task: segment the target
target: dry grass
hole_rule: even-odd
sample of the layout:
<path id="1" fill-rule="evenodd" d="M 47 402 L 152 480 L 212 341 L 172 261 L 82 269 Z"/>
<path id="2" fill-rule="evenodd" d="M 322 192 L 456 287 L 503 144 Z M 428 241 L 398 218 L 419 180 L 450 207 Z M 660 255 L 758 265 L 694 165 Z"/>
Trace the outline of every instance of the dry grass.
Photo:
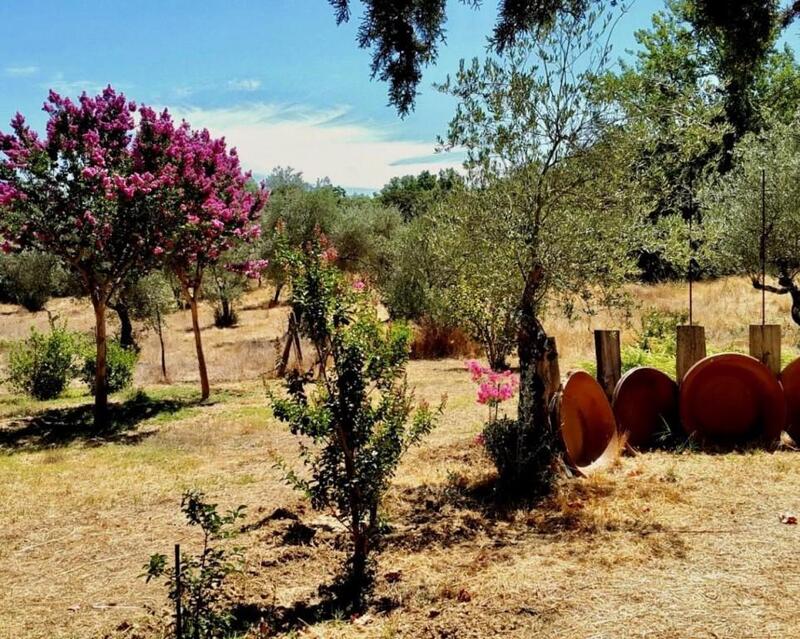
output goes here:
<path id="1" fill-rule="evenodd" d="M 779 512 L 800 510 L 800 465 L 794 451 L 722 455 L 653 453 L 625 459 L 606 475 L 563 481 L 551 500 L 536 507 L 496 508 L 485 488 L 492 467 L 472 441 L 486 415 L 473 401 L 474 391 L 458 360 L 412 362 L 408 371 L 419 397 L 435 400 L 444 392 L 450 399 L 440 427 L 404 460 L 386 505 L 392 543 L 381 553 L 377 595 L 384 603 L 356 622 L 332 621 L 299 628 L 301 637 L 494 637 L 591 638 L 788 637 L 800 634 L 796 604 L 800 589 L 797 561 L 800 527 L 780 524 Z M 339 534 L 326 528 L 281 479 L 269 460 L 271 451 L 294 459 L 296 441 L 269 415 L 258 374 L 266 368 L 258 349 L 283 330 L 281 309 L 266 311 L 257 292 L 237 329 L 206 331 L 212 379 L 217 380 L 214 405 L 197 406 L 194 385 L 152 386 L 155 346 L 148 337 L 137 379 L 145 383 L 154 409 L 119 437 L 53 440 L 58 414 L 89 399 L 78 391 L 45 406 L 35 406 L 9 395 L 0 396 L 1 435 L 32 424 L 20 415 L 49 409 L 40 438 L 0 454 L 0 638 L 161 637 L 150 609 L 164 614 L 164 589 L 138 578 L 150 553 L 169 552 L 174 541 L 194 548 L 198 535 L 184 525 L 177 507 L 182 489 L 198 487 L 224 507 L 249 504 L 248 523 L 257 525 L 238 540 L 247 548 L 248 570 L 234 583 L 235 599 L 259 607 L 309 601 L 342 559 Z M 742 345 L 750 319 L 757 319 L 758 297 L 742 283 L 729 281 L 699 286 L 697 309 L 714 345 Z M 170 317 L 170 369 L 175 380 L 194 380 L 192 348 L 185 315 Z M 586 326 L 550 320 L 567 366 L 591 356 L 592 337 Z M 313 544 L 301 547 L 283 540 L 293 520 L 268 517 L 280 506 L 316 530 Z M 645 304 L 673 308 L 682 303 L 678 286 L 637 290 Z M 24 335 L 31 321 L 43 323 L 43 317 L 14 312 L 0 320 L 2 338 Z M 86 310 L 60 300 L 57 308 L 73 327 L 87 328 Z M 774 318 L 789 316 L 786 307 L 774 307 Z M 719 312 L 700 313 L 713 299 Z"/>

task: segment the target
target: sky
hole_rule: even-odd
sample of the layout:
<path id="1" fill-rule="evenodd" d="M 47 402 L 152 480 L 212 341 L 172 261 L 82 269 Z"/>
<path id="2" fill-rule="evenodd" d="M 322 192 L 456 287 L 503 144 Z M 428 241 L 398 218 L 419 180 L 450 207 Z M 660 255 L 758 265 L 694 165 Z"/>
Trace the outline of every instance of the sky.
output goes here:
<path id="1" fill-rule="evenodd" d="M 0 0 L 0 130 L 7 130 L 7 122 L 19 110 L 38 131 L 44 127 L 41 106 L 50 88 L 70 96 L 96 92 L 109 84 L 140 103 L 166 108 L 197 127 L 206 127 L 238 148 L 243 164 L 257 176 L 265 176 L 276 166 L 291 166 L 311 181 L 325 177 L 353 192 L 373 192 L 393 176 L 459 166 L 459 154 L 435 154 L 436 136 L 444 133 L 456 107 L 453 99 L 435 91 L 431 85 L 457 69 L 460 58 L 482 57 L 496 17 L 496 0 L 484 0 L 481 10 L 473 10 L 457 0 L 448 0 L 447 40 L 434 67 L 426 69 L 414 113 L 402 120 L 387 102 L 387 85 L 370 77 L 370 52 L 356 47 L 360 3 L 353 0 L 354 14 L 349 24 L 337 26 L 328 0 L 77 0 Z M 616 28 L 613 40 L 615 53 L 622 56 L 635 46 L 633 31 L 649 24 L 651 14 L 663 6 L 662 0 L 636 0 Z"/>

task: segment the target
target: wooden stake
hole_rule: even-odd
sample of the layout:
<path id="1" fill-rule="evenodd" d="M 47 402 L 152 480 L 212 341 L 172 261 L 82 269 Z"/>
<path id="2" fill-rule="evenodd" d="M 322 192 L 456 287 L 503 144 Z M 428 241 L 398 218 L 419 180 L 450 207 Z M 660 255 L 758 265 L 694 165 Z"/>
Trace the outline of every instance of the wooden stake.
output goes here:
<path id="1" fill-rule="evenodd" d="M 695 325 L 682 325 L 677 327 L 676 375 L 678 383 L 680 383 L 688 370 L 698 361 L 706 357 L 706 347 L 704 326 Z"/>
<path id="2" fill-rule="evenodd" d="M 781 326 L 773 324 L 767 325 L 758 324 L 749 326 L 749 343 L 750 355 L 758 359 L 768 367 L 777 376 L 781 370 Z"/>
<path id="3" fill-rule="evenodd" d="M 616 330 L 594 330 L 597 370 L 597 379 L 610 400 L 613 396 L 615 387 L 621 376 L 620 332 Z"/>
<path id="4" fill-rule="evenodd" d="M 538 372 L 540 376 L 545 382 L 545 399 L 548 405 L 552 397 L 561 388 L 561 379 L 556 340 L 554 337 L 547 337 L 545 357 L 538 363 Z"/>

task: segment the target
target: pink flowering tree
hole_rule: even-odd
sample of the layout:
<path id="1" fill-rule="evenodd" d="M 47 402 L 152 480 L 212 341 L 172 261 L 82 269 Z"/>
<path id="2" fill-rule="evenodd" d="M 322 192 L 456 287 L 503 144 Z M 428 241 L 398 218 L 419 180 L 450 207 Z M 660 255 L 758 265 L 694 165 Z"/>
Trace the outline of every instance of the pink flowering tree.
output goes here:
<path id="1" fill-rule="evenodd" d="M 254 184 L 249 173 L 243 172 L 235 149 L 228 149 L 225 140 L 212 138 L 207 130 L 193 130 L 185 123 L 176 130 L 169 152 L 170 160 L 176 173 L 175 184 L 180 203 L 178 209 L 180 221 L 171 238 L 163 246 L 167 263 L 179 280 L 186 301 L 190 308 L 198 361 L 202 398 L 207 399 L 211 393 L 202 344 L 198 313 L 198 304 L 204 275 L 209 267 L 216 265 L 227 251 L 236 245 L 256 239 L 260 234 L 259 216 L 268 196 L 268 192 Z"/>
<path id="2" fill-rule="evenodd" d="M 164 152 L 170 145 L 174 130 L 169 114 L 142 107 L 136 122 L 137 105 L 109 87 L 95 98 L 83 94 L 76 103 L 51 91 L 43 108 L 49 116 L 44 139 L 38 136 L 19 113 L 11 121 L 11 133 L 0 133 L 0 230 L 3 251 L 10 252 L 31 248 L 55 255 L 79 277 L 94 307 L 96 329 L 95 424 L 100 427 L 107 423 L 106 339 L 106 314 L 109 298 L 127 278 L 143 275 L 158 263 L 165 243 L 172 235 L 176 208 L 172 186 L 175 177 L 165 161 Z"/>

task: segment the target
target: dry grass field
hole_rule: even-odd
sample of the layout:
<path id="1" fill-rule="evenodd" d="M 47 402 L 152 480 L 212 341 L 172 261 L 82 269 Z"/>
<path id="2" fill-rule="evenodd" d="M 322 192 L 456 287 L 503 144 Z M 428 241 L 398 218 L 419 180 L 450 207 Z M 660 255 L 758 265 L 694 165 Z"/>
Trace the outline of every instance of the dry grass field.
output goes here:
<path id="1" fill-rule="evenodd" d="M 450 398 L 440 426 L 404 459 L 386 505 L 390 543 L 380 554 L 376 605 L 360 619 L 306 623 L 299 614 L 290 635 L 309 637 L 354 637 L 436 639 L 470 637 L 613 638 L 755 638 L 800 636 L 799 526 L 781 524 L 779 513 L 800 510 L 800 453 L 790 450 L 721 454 L 656 452 L 623 458 L 615 468 L 589 479 L 563 479 L 551 499 L 534 507 L 498 508 L 486 494 L 493 467 L 472 440 L 486 417 L 460 360 L 412 361 L 408 375 L 420 398 Z M 161 638 L 167 609 L 163 585 L 143 582 L 143 566 L 152 552 L 169 553 L 177 541 L 190 551 L 199 543 L 197 531 L 186 526 L 178 509 L 182 490 L 199 487 L 223 507 L 247 504 L 246 531 L 236 541 L 246 549 L 247 569 L 232 582 L 230 595 L 255 619 L 265 610 L 296 611 L 298 603 L 313 602 L 318 586 L 332 578 L 342 557 L 340 533 L 283 483 L 271 460 L 275 454 L 295 460 L 297 442 L 270 414 L 260 376 L 274 365 L 274 341 L 285 328 L 285 309 L 266 309 L 267 290 L 248 295 L 238 329 L 211 328 L 211 312 L 204 314 L 206 345 L 213 388 L 211 403 L 199 405 L 189 318 L 181 312 L 169 318 L 167 353 L 171 385 L 159 381 L 157 341 L 148 335 L 135 381 L 144 394 L 129 391 L 115 398 L 119 431 L 100 439 L 89 430 L 88 396 L 75 386 L 62 399 L 37 404 L 2 391 L 0 410 L 0 639 Z M 747 324 L 759 320 L 760 298 L 744 281 L 728 280 L 697 285 L 696 314 L 714 348 L 746 350 Z M 552 317 L 546 324 L 559 340 L 563 370 L 592 357 L 592 328 L 622 326 L 626 342 L 633 339 L 636 318 L 628 329 L 620 318 L 601 316 L 574 324 Z M 632 289 L 642 308 L 681 310 L 685 305 L 685 289 L 671 285 Z M 46 326 L 46 315 L 0 307 L 0 340 L 24 337 L 30 325 Z M 68 300 L 55 300 L 49 307 L 74 329 L 89 330 L 89 308 Z M 768 296 L 768 316 L 785 325 L 784 349 L 796 354 L 797 331 L 788 324 L 788 300 Z M 299 521 L 311 528 L 312 541 L 299 546 L 291 533 Z M 261 637 L 256 623 L 248 636 Z"/>

